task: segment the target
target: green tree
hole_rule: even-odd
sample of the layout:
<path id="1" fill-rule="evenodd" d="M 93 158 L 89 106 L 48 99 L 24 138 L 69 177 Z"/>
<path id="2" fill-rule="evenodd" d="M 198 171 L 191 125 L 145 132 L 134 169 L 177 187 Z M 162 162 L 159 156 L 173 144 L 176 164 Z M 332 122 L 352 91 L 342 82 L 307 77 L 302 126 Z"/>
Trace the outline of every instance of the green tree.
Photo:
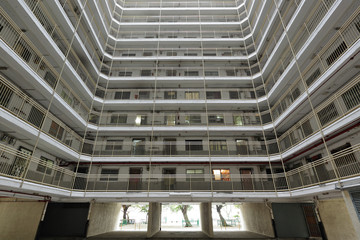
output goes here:
<path id="1" fill-rule="evenodd" d="M 170 205 L 170 209 L 172 212 L 176 212 L 181 211 L 183 215 L 185 222 L 185 227 L 192 227 L 192 225 L 189 219 L 187 214 L 188 210 L 190 210 L 193 208 L 189 205 Z"/>
<path id="2" fill-rule="evenodd" d="M 221 226 L 226 227 L 224 226 L 229 226 L 224 218 L 221 213 L 221 209 L 223 208 L 223 205 L 216 205 L 216 211 L 217 211 L 220 218 L 220 220 Z"/>
<path id="3" fill-rule="evenodd" d="M 148 204 L 146 205 L 135 205 L 134 207 L 138 209 L 139 209 L 140 212 L 142 212 L 146 213 L 146 220 L 148 220 L 149 209 L 149 205 Z"/>
<path id="4" fill-rule="evenodd" d="M 129 208 L 131 205 L 122 205 L 123 211 L 123 220 L 126 220 L 127 224 L 129 220 L 129 214 L 127 213 Z"/>

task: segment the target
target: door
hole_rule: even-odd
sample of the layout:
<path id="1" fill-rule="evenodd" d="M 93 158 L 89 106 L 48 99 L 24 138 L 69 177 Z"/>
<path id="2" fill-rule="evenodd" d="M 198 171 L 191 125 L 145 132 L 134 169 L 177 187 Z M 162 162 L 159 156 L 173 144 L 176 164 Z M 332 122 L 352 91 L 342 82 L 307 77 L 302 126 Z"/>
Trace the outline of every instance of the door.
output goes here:
<path id="1" fill-rule="evenodd" d="M 132 141 L 132 154 L 135 155 L 144 155 L 145 153 L 145 138 L 136 138 L 135 140 L 135 137 Z"/>
<path id="2" fill-rule="evenodd" d="M 314 204 L 303 204 L 302 206 L 304 214 L 310 237 L 322 237 L 321 234 L 321 233 L 316 216 L 315 210 L 314 208 Z"/>
<path id="3" fill-rule="evenodd" d="M 141 180 L 142 168 L 130 168 L 129 171 L 130 176 L 129 179 L 129 190 L 139 190 L 141 185 Z"/>
<path id="4" fill-rule="evenodd" d="M 162 170 L 163 176 L 163 189 L 166 190 L 174 190 L 175 188 L 176 172 L 176 168 L 165 168 Z"/>
<path id="5" fill-rule="evenodd" d="M 246 139 L 238 139 L 236 140 L 236 144 L 237 154 L 240 155 L 249 155 L 248 146 L 248 140 Z"/>
<path id="6" fill-rule="evenodd" d="M 74 184 L 74 189 L 80 189 L 84 190 L 86 187 L 86 176 L 88 172 L 88 168 L 86 167 L 78 167 L 77 172 L 77 173 Z M 76 172 L 76 168 L 75 166 L 75 170 Z"/>
<path id="7" fill-rule="evenodd" d="M 12 165 L 11 172 L 10 174 L 13 176 L 21 177 L 25 172 L 25 170 L 29 162 L 29 158 L 30 158 L 33 152 L 31 150 L 21 147 L 19 149 L 19 153 L 16 157 Z"/>
<path id="8" fill-rule="evenodd" d="M 175 155 L 176 153 L 176 139 L 174 138 L 167 138 L 165 139 L 164 140 L 164 155 L 171 156 L 171 155 Z"/>
<path id="9" fill-rule="evenodd" d="M 253 190 L 254 186 L 253 187 L 252 173 L 252 169 L 240 169 L 240 175 L 242 190 Z"/>

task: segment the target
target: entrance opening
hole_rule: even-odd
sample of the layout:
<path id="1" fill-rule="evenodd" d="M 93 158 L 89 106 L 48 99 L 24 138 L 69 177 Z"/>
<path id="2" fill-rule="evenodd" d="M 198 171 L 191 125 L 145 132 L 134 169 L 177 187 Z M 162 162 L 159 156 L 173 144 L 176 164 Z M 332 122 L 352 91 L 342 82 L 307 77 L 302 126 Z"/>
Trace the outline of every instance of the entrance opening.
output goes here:
<path id="1" fill-rule="evenodd" d="M 246 227 L 242 213 L 242 204 L 240 203 L 213 203 L 212 206 L 212 213 L 213 227 L 214 231 L 245 231 Z"/>
<path id="2" fill-rule="evenodd" d="M 168 203 L 170 204 L 162 203 L 161 224 L 161 230 L 164 231 L 201 231 L 200 214 L 200 207 L 198 203 Z"/>
<path id="3" fill-rule="evenodd" d="M 121 209 L 119 215 L 118 231 L 147 231 L 148 217 L 149 204 L 143 203 L 123 203 L 121 207 Z"/>

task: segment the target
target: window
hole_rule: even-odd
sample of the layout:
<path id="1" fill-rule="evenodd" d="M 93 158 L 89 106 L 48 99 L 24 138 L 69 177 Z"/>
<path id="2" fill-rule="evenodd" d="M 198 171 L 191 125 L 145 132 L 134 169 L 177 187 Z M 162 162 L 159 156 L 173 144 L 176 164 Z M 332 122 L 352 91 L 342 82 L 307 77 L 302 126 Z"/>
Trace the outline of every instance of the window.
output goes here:
<path id="1" fill-rule="evenodd" d="M 206 98 L 209 99 L 221 99 L 221 92 L 219 91 L 207 91 L 206 94 Z"/>
<path id="2" fill-rule="evenodd" d="M 72 106 L 73 100 L 65 90 L 63 89 L 60 95 L 68 105 Z"/>
<path id="3" fill-rule="evenodd" d="M 151 52 L 145 52 L 144 51 L 143 56 L 153 56 L 153 53 Z"/>
<path id="4" fill-rule="evenodd" d="M 127 121 L 127 115 L 112 115 L 111 118 L 111 123 L 114 124 L 125 124 Z"/>
<path id="5" fill-rule="evenodd" d="M 44 80 L 52 87 L 54 87 L 56 83 L 56 79 L 52 73 L 48 72 L 47 71 L 44 77 Z"/>
<path id="6" fill-rule="evenodd" d="M 186 172 L 186 176 L 187 174 L 186 179 L 188 181 L 196 181 L 203 182 L 204 178 L 203 173 L 204 175 L 204 170 L 202 169 L 187 169 Z"/>
<path id="7" fill-rule="evenodd" d="M 197 71 L 186 71 L 184 72 L 185 76 L 199 76 L 199 72 Z"/>
<path id="8" fill-rule="evenodd" d="M 358 83 L 352 87 L 344 93 L 341 96 L 344 102 L 347 109 L 348 110 L 352 109 L 354 107 L 360 104 L 360 83 Z"/>
<path id="9" fill-rule="evenodd" d="M 119 169 L 108 169 L 104 168 L 101 170 L 101 174 L 100 181 L 117 181 L 118 179 Z"/>
<path id="10" fill-rule="evenodd" d="M 203 56 L 216 56 L 216 53 L 205 53 L 204 51 Z"/>
<path id="11" fill-rule="evenodd" d="M 235 71 L 233 70 L 226 70 L 226 76 L 235 76 Z"/>
<path id="12" fill-rule="evenodd" d="M 187 115 L 189 116 L 185 116 L 185 123 L 188 124 L 201 124 L 201 115 Z"/>
<path id="13" fill-rule="evenodd" d="M 0 83 L 0 105 L 6 107 L 7 107 L 8 104 L 12 96 L 13 92 L 11 89 L 4 84 L 2 83 Z"/>
<path id="14" fill-rule="evenodd" d="M 226 151 L 227 149 L 227 144 L 226 140 L 210 140 L 210 151 Z"/>
<path id="15" fill-rule="evenodd" d="M 334 160 L 335 163 L 341 176 L 345 176 L 350 174 L 355 171 L 351 169 L 355 167 L 354 163 L 358 162 L 357 161 L 353 151 L 350 143 L 347 143 L 330 151 L 333 156 Z"/>
<path id="16" fill-rule="evenodd" d="M 230 170 L 228 169 L 213 169 L 214 180 L 217 181 L 230 181 Z"/>
<path id="17" fill-rule="evenodd" d="M 177 99 L 177 92 L 175 91 L 165 91 L 164 94 L 164 99 Z"/>
<path id="18" fill-rule="evenodd" d="M 134 53 L 123 53 L 122 56 L 130 57 L 131 56 L 136 56 L 136 54 Z"/>
<path id="19" fill-rule="evenodd" d="M 306 81 L 307 86 L 309 86 L 320 76 L 321 72 L 319 68 L 317 68 L 314 72 L 314 73 L 310 75 Z"/>
<path id="20" fill-rule="evenodd" d="M 334 103 L 331 103 L 329 104 L 317 113 L 318 116 L 321 124 L 323 126 L 328 123 L 335 119 L 338 115 L 338 113 L 336 107 Z"/>
<path id="21" fill-rule="evenodd" d="M 341 54 L 345 51 L 346 51 L 347 47 L 346 43 L 344 41 L 328 56 L 330 57 L 327 57 L 326 61 L 328 65 L 330 65 L 335 61 L 336 61 Z"/>
<path id="22" fill-rule="evenodd" d="M 217 114 L 219 115 L 209 115 L 208 117 L 208 121 L 209 123 L 222 124 L 224 123 L 224 116 L 221 114 Z"/>
<path id="23" fill-rule="evenodd" d="M 200 92 L 198 91 L 186 91 L 185 94 L 185 98 L 186 100 L 199 99 L 200 97 Z"/>
<path id="24" fill-rule="evenodd" d="M 149 99 L 150 97 L 150 92 L 148 91 L 140 91 L 139 94 L 139 99 Z"/>
<path id="25" fill-rule="evenodd" d="M 197 56 L 197 53 L 184 53 L 184 56 Z"/>
<path id="26" fill-rule="evenodd" d="M 40 127 L 43 121 L 44 117 L 44 113 L 40 111 L 40 110 L 35 107 L 32 107 L 29 114 L 28 119 L 28 121 L 38 127 Z"/>
<path id="27" fill-rule="evenodd" d="M 177 52 L 167 52 L 166 55 L 169 56 L 177 56 Z"/>
<path id="28" fill-rule="evenodd" d="M 244 120 L 243 116 L 238 115 L 234 115 L 233 117 L 233 121 L 234 125 L 239 126 L 243 126 L 244 124 Z"/>
<path id="29" fill-rule="evenodd" d="M 146 125 L 147 121 L 147 116 L 145 115 L 137 115 L 135 119 L 135 125 L 139 126 L 140 125 Z"/>
<path id="30" fill-rule="evenodd" d="M 21 41 L 21 40 L 16 44 L 15 48 L 15 52 L 17 52 L 21 57 L 21 58 L 27 62 L 29 62 L 31 56 L 31 52 L 28 49 Z"/>
<path id="31" fill-rule="evenodd" d="M 125 77 L 132 76 L 132 72 L 128 72 L 120 71 L 118 74 L 118 76 L 123 77 Z"/>
<path id="32" fill-rule="evenodd" d="M 152 75 L 152 71 L 150 70 L 141 70 L 141 76 L 151 76 Z"/>
<path id="33" fill-rule="evenodd" d="M 107 140 L 105 148 L 105 150 L 112 151 L 118 151 L 122 150 L 123 140 Z"/>
<path id="34" fill-rule="evenodd" d="M 177 72 L 176 70 L 166 70 L 166 76 L 176 76 Z"/>
<path id="35" fill-rule="evenodd" d="M 170 126 L 175 126 L 176 116 L 174 115 L 166 115 L 165 118 L 165 125 Z"/>
<path id="36" fill-rule="evenodd" d="M 199 151 L 203 150 L 202 141 L 203 140 L 185 140 L 186 146 L 186 151 Z"/>
<path id="37" fill-rule="evenodd" d="M 232 99 L 239 99 L 240 97 L 239 96 L 239 92 L 237 91 L 230 91 L 229 94 L 229 98 Z"/>
<path id="38" fill-rule="evenodd" d="M 53 166 L 54 165 L 54 161 L 46 158 L 42 156 L 41 155 L 36 171 L 43 173 L 45 173 L 49 175 L 51 175 Z"/>
<path id="39" fill-rule="evenodd" d="M 115 95 L 114 99 L 130 99 L 130 92 L 116 92 Z"/>
<path id="40" fill-rule="evenodd" d="M 63 128 L 58 124 L 56 122 L 52 121 L 49 131 L 49 134 L 59 139 L 60 140 L 61 140 L 63 136 L 64 128 Z"/>

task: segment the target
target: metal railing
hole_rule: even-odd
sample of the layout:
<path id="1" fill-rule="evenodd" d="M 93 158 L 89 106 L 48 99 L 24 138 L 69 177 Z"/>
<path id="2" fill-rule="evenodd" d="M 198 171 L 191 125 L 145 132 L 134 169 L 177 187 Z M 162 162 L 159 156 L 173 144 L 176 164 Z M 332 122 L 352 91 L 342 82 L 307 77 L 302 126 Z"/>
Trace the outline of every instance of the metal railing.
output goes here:
<path id="1" fill-rule="evenodd" d="M 219 178 L 214 175 L 208 173 L 198 174 L 185 174 L 181 173 L 171 174 L 148 173 L 136 174 L 91 174 L 77 173 L 65 167 L 60 167 L 31 155 L 23 153 L 0 143 L 0 175 L 7 177 L 70 190 L 78 191 L 97 192 L 95 191 L 106 192 L 192 192 L 243 192 L 286 191 L 300 189 L 325 183 L 338 181 L 344 179 L 354 177 L 360 175 L 360 146 L 356 145 L 345 149 L 334 154 L 304 165 L 295 169 L 289 170 L 284 173 L 262 174 L 228 174 Z"/>

